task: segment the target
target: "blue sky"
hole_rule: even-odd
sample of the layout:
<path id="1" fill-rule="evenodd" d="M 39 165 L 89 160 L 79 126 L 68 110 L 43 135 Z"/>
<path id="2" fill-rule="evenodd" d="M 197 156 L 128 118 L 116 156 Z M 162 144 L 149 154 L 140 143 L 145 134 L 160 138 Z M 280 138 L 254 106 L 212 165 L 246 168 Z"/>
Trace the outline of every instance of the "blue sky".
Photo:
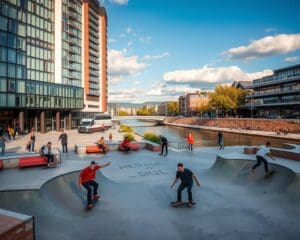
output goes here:
<path id="1" fill-rule="evenodd" d="M 228 84 L 235 80 L 249 80 L 271 74 L 273 69 L 300 63 L 300 22 L 299 18 L 300 6 L 300 1 L 296 0 L 251 1 L 221 0 L 176 1 L 164 0 L 106 0 L 104 3 L 108 14 L 109 80 L 109 102 L 134 102 L 175 100 L 180 95 L 190 91 L 213 89 L 216 84 Z"/>

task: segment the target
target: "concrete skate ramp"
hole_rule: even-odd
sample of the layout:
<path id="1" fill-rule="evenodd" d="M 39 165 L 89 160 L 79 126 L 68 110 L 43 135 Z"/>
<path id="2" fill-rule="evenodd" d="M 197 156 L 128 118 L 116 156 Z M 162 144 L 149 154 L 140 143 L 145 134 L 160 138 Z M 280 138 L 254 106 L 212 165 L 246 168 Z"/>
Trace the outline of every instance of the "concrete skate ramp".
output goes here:
<path id="1" fill-rule="evenodd" d="M 175 190 L 170 190 L 168 181 L 160 181 L 148 183 L 134 183 L 130 184 L 114 183 L 100 173 L 97 177 L 102 198 L 92 211 L 85 211 L 85 191 L 78 188 L 78 172 L 63 175 L 48 182 L 38 191 L 12 191 L 0 192 L 0 207 L 22 213 L 35 216 L 37 240 L 69 240 L 84 239 L 88 240 L 107 239 L 179 239 L 252 239 L 299 239 L 300 231 L 298 226 L 300 213 L 299 202 L 299 177 L 288 169 L 279 166 L 273 165 L 278 171 L 268 179 L 264 179 L 262 170 L 258 170 L 254 175 L 249 176 L 244 172 L 254 163 L 243 160 L 230 160 L 218 158 L 213 167 L 206 173 L 199 177 L 203 188 L 193 189 L 194 197 L 197 204 L 193 209 L 184 208 L 176 209 L 169 206 L 169 202 L 175 199 Z M 182 192 L 185 199 L 187 192 Z"/>

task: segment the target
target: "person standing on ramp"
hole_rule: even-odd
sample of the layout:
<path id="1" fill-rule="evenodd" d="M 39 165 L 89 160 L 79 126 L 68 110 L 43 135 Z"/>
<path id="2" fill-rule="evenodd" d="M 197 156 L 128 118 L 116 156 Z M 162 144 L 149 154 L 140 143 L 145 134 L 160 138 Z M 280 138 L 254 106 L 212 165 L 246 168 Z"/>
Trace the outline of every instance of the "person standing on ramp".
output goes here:
<path id="1" fill-rule="evenodd" d="M 168 154 L 168 142 L 167 138 L 161 135 L 159 135 L 161 146 L 161 151 L 160 155 L 162 155 L 167 156 Z M 165 149 L 165 153 L 164 155 L 164 151 Z"/>
<path id="2" fill-rule="evenodd" d="M 93 207 L 92 202 L 92 200 L 99 200 L 100 198 L 100 196 L 97 191 L 98 189 L 98 184 L 95 180 L 96 176 L 96 171 L 102 168 L 104 168 L 108 166 L 110 166 L 111 163 L 109 162 L 105 164 L 101 165 L 96 164 L 96 162 L 95 161 L 91 161 L 90 165 L 82 170 L 79 177 L 79 185 L 81 188 L 82 184 L 87 191 L 87 209 L 91 209 Z M 92 194 L 92 189 L 93 191 L 93 197 Z"/>
<path id="3" fill-rule="evenodd" d="M 264 164 L 264 166 L 266 174 L 268 175 L 269 173 L 268 165 L 268 161 L 266 160 L 266 156 L 268 156 L 274 160 L 274 161 L 276 160 L 272 155 L 270 152 L 270 148 L 269 148 L 271 144 L 270 142 L 266 142 L 265 145 L 261 146 L 257 152 L 256 155 L 257 162 L 252 168 L 252 172 L 254 172 L 254 169 L 261 165 L 262 161 Z"/>
<path id="4" fill-rule="evenodd" d="M 172 189 L 177 182 L 179 178 L 181 181 L 181 183 L 177 190 L 177 201 L 171 204 L 175 205 L 182 205 L 181 192 L 186 188 L 187 188 L 189 204 L 189 207 L 192 207 L 193 203 L 192 190 L 191 192 L 193 185 L 193 181 L 195 181 L 198 187 L 200 187 L 200 183 L 196 176 L 194 175 L 192 171 L 184 167 L 182 163 L 178 163 L 177 166 L 178 169 L 177 170 L 176 177 L 171 186 Z"/>

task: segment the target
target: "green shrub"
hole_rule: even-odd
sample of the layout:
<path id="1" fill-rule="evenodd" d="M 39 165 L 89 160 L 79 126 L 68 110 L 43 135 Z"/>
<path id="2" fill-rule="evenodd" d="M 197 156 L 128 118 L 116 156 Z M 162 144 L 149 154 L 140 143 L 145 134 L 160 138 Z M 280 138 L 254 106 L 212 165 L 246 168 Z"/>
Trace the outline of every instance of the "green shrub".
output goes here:
<path id="1" fill-rule="evenodd" d="M 145 132 L 144 135 L 144 139 L 145 139 L 152 142 L 156 143 L 160 143 L 160 139 L 158 135 L 152 132 Z"/>
<path id="2" fill-rule="evenodd" d="M 123 135 L 125 140 L 126 137 L 128 137 L 130 141 L 135 141 L 135 136 L 131 133 L 127 133 Z"/>
<path id="3" fill-rule="evenodd" d="M 121 132 L 133 132 L 133 128 L 129 127 L 131 126 L 123 125 L 124 124 L 120 125 L 120 127 L 119 128 Z"/>

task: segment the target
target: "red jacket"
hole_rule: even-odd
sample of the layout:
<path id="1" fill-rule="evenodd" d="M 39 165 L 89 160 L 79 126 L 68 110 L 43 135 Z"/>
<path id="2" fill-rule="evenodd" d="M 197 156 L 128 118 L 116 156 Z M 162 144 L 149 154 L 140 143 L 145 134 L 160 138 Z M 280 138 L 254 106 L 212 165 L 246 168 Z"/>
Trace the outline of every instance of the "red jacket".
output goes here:
<path id="1" fill-rule="evenodd" d="M 187 138 L 186 139 L 187 143 L 193 145 L 194 143 L 194 138 L 192 134 L 188 134 Z"/>
<path id="2" fill-rule="evenodd" d="M 93 168 L 95 169 L 91 169 L 90 167 L 88 167 L 85 168 L 81 171 L 80 176 L 81 183 L 84 183 L 95 179 L 96 175 L 96 171 L 102 167 L 99 165 L 97 165 Z"/>
<path id="3" fill-rule="evenodd" d="M 130 141 L 126 139 L 122 142 L 122 147 L 130 147 Z"/>

